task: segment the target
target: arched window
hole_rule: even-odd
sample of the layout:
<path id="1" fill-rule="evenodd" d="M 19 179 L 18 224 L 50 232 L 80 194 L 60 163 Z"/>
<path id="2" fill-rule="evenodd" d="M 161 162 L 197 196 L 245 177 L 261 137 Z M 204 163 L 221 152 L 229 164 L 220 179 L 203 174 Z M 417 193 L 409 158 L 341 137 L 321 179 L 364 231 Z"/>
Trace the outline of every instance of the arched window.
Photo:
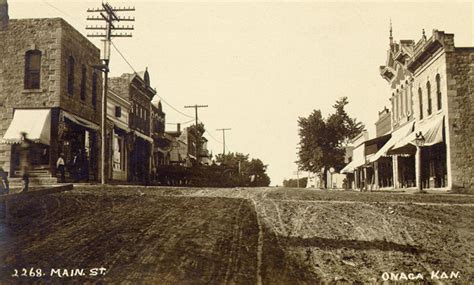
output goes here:
<path id="1" fill-rule="evenodd" d="M 25 53 L 25 63 L 24 86 L 25 89 L 40 89 L 41 58 L 42 54 L 40 50 L 30 50 Z"/>
<path id="2" fill-rule="evenodd" d="M 431 115 L 432 113 L 432 106 L 431 89 L 431 85 L 429 81 L 428 81 L 426 85 L 427 90 L 428 108 L 428 115 Z"/>
<path id="3" fill-rule="evenodd" d="M 68 65 L 67 84 L 67 90 L 69 95 L 73 95 L 74 93 L 74 69 L 75 61 L 73 57 L 71 55 L 68 59 Z"/>
<path id="4" fill-rule="evenodd" d="M 413 111 L 414 106 L 413 93 L 413 83 L 410 83 L 409 88 L 409 97 L 410 103 L 409 110 L 410 114 L 413 114 L 414 110 Z"/>
<path id="5" fill-rule="evenodd" d="M 418 90 L 419 107 L 420 115 L 420 120 L 423 119 L 423 100 L 421 86 Z"/>
<path id="6" fill-rule="evenodd" d="M 441 90 L 440 81 L 441 79 L 439 74 L 437 74 L 436 77 L 436 86 L 437 102 L 437 106 L 438 110 L 441 110 L 442 106 Z"/>
<path id="7" fill-rule="evenodd" d="M 96 110 L 97 104 L 97 89 L 98 77 L 96 72 L 93 72 L 92 81 L 92 90 L 91 94 L 92 100 L 92 105 L 94 109 L 95 110 Z"/>
<path id="8" fill-rule="evenodd" d="M 82 65 L 81 83 L 80 96 L 81 100 L 85 100 L 86 98 L 86 66 L 84 65 Z"/>

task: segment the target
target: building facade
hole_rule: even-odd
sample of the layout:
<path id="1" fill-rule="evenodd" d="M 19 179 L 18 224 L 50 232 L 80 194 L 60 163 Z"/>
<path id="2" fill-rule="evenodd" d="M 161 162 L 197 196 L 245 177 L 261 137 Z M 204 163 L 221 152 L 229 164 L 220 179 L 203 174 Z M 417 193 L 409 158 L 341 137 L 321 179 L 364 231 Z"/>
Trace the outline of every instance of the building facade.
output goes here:
<path id="1" fill-rule="evenodd" d="M 39 174 L 52 177 L 56 176 L 56 160 L 62 152 L 70 172 L 76 180 L 98 180 L 99 129 L 101 114 L 101 75 L 93 66 L 100 64 L 100 50 L 61 18 L 40 19 L 9 19 L 2 14 L 2 27 L 0 31 L 0 112 L 0 134 L 2 138 L 0 146 L 0 163 L 12 178 L 18 174 L 18 145 L 20 133 L 24 132 L 35 142 L 30 151 L 32 175 Z M 5 11 L 4 5 L 0 10 Z"/>
<path id="2" fill-rule="evenodd" d="M 473 101 L 474 47 L 459 48 L 454 46 L 454 35 L 433 29 L 432 35 L 428 38 L 424 31 L 420 41 L 403 40 L 398 43 L 394 42 L 391 35 L 386 65 L 380 67 L 380 74 L 389 83 L 391 91 L 391 126 L 390 139 L 372 156 L 367 158 L 369 163 L 375 163 L 392 158 L 393 188 L 407 188 L 421 185 L 424 188 L 451 190 L 452 189 L 472 189 L 474 178 L 473 164 L 474 160 L 473 155 L 474 151 L 471 137 L 474 130 L 473 118 Z M 419 155 L 417 155 L 417 136 L 422 143 Z"/>
<path id="3" fill-rule="evenodd" d="M 126 144 L 128 148 L 128 181 L 135 183 L 149 184 L 152 166 L 153 140 L 151 130 L 152 123 L 151 122 L 151 102 L 156 92 L 150 85 L 150 79 L 148 71 L 135 74 L 122 74 L 120 77 L 110 78 L 110 88 L 116 91 L 119 96 L 130 103 L 128 126 L 130 130 L 128 137 L 126 139 Z"/>
<path id="4" fill-rule="evenodd" d="M 111 87 L 107 93 L 107 143 L 106 147 L 107 153 L 107 171 L 109 180 L 120 181 L 128 181 L 129 177 L 129 159 L 131 132 L 129 125 L 130 109 L 131 104 L 127 99 L 120 96 L 120 92 Z"/>

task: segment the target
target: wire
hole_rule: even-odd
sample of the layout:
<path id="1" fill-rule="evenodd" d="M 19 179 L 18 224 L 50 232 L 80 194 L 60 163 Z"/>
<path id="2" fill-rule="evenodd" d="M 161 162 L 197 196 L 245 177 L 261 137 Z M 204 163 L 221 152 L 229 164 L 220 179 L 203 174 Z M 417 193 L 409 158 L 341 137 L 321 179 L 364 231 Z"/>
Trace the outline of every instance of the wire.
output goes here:
<path id="1" fill-rule="evenodd" d="M 125 57 L 122 53 L 117 47 L 111 39 L 112 46 L 114 47 L 114 48 L 119 54 L 123 59 L 129 66 L 133 71 L 136 75 L 137 73 L 136 71 L 131 64 Z"/>
<path id="2" fill-rule="evenodd" d="M 210 132 L 206 130 L 205 132 L 215 141 L 221 144 L 223 144 L 223 143 L 215 138 Z"/>
<path id="3" fill-rule="evenodd" d="M 167 105 L 177 112 L 184 116 L 189 117 L 187 118 L 192 118 L 194 121 L 194 117 L 180 111 L 176 108 L 170 104 L 165 100 L 164 99 L 164 98 L 158 95 L 155 96 L 157 96 Z"/>
<path id="4" fill-rule="evenodd" d="M 194 119 L 184 122 L 178 123 L 165 123 L 167 124 L 174 125 L 181 124 L 182 125 L 187 124 L 194 121 Z"/>
<path id="5" fill-rule="evenodd" d="M 48 1 L 42 0 L 43 3 L 51 7 L 59 12 L 64 15 L 68 17 L 69 17 L 72 21 L 73 19 L 76 24 L 80 24 L 81 21 L 81 25 L 85 23 L 84 21 L 77 18 L 73 16 L 72 16 L 64 11 L 58 8 L 52 4 L 47 2 Z M 76 22 L 77 21 L 79 22 Z"/>
<path id="6" fill-rule="evenodd" d="M 123 54 L 114 43 L 112 40 L 111 42 L 114 48 L 133 71 L 136 75 L 137 73 L 136 71 L 131 64 L 125 57 Z M 180 111 L 169 103 L 162 97 L 158 95 L 155 96 L 157 96 L 167 105 L 173 109 L 175 111 L 189 118 L 195 119 L 191 116 Z M 186 122 L 183 124 L 187 123 L 189 122 Z"/>

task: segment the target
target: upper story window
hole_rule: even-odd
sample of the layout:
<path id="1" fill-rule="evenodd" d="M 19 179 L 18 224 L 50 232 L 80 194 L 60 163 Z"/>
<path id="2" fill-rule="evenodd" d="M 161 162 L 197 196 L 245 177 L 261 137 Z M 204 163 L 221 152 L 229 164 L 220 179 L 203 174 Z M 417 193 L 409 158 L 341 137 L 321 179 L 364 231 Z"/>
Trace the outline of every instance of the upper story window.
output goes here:
<path id="1" fill-rule="evenodd" d="M 421 86 L 418 90 L 418 96 L 419 104 L 420 120 L 424 119 L 423 118 L 423 102 L 422 93 Z"/>
<path id="2" fill-rule="evenodd" d="M 442 106 L 441 89 L 441 85 L 440 83 L 441 79 L 439 74 L 437 74 L 435 80 L 436 78 L 436 85 L 437 103 L 437 109 L 440 110 L 441 110 Z"/>
<path id="3" fill-rule="evenodd" d="M 91 93 L 92 101 L 92 105 L 95 111 L 97 107 L 97 92 L 98 76 L 96 72 L 94 72 L 92 76 L 92 95 Z"/>
<path id="4" fill-rule="evenodd" d="M 119 106 L 115 106 L 115 117 L 120 118 L 121 116 L 121 107 Z"/>
<path id="5" fill-rule="evenodd" d="M 31 50 L 26 52 L 25 57 L 25 63 L 24 86 L 25 89 L 40 89 L 40 79 L 41 59 L 42 53 L 38 50 Z"/>
<path id="6" fill-rule="evenodd" d="M 414 84 L 410 83 L 409 88 L 409 97 L 410 103 L 409 110 L 410 114 L 413 114 L 414 111 L 413 110 L 414 106 L 412 105 L 414 105 L 413 101 L 414 103 L 413 96 L 414 96 L 413 93 L 413 85 Z"/>
<path id="7" fill-rule="evenodd" d="M 431 89 L 431 85 L 429 81 L 428 81 L 426 85 L 427 91 L 427 97 L 428 103 L 427 101 L 428 107 L 427 111 L 429 116 L 430 115 L 432 114 L 432 106 Z"/>
<path id="8" fill-rule="evenodd" d="M 81 79 L 81 83 L 80 96 L 81 100 L 85 100 L 86 98 L 86 67 L 87 66 L 83 65 L 82 66 L 81 72 L 82 70 Z"/>
<path id="9" fill-rule="evenodd" d="M 73 95 L 74 93 L 74 73 L 75 61 L 73 57 L 71 55 L 68 59 L 68 65 L 67 72 L 68 70 L 67 77 L 67 91 L 69 95 Z"/>

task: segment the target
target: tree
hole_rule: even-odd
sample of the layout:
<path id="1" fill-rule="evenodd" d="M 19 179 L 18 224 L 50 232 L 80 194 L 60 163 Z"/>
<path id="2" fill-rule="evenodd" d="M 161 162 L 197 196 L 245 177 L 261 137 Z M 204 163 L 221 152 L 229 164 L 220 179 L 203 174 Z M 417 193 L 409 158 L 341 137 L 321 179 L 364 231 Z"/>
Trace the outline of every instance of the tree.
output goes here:
<path id="1" fill-rule="evenodd" d="M 350 117 L 345 110 L 345 106 L 349 103 L 346 96 L 336 101 L 334 106 L 335 112 L 329 115 L 327 119 L 324 119 L 320 110 L 314 110 L 307 118 L 299 117 L 298 121 L 300 141 L 300 148 L 298 154 L 299 158 L 298 163 L 302 169 L 315 173 L 319 173 L 323 170 L 333 167 L 337 170 L 341 169 L 344 165 L 345 146 L 349 140 L 361 133 L 364 129 L 364 125 L 355 119 Z M 325 171 L 323 171 L 323 178 L 325 182 Z"/>
<path id="2" fill-rule="evenodd" d="M 261 187 L 268 186 L 271 182 L 269 177 L 266 172 L 267 166 L 259 159 L 249 159 L 249 154 L 245 155 L 241 153 L 230 153 L 226 154 L 220 154 L 216 156 L 216 162 L 222 165 L 229 167 L 233 167 L 238 169 L 238 172 L 234 174 L 239 177 L 239 181 L 242 181 L 240 186 L 244 186 Z"/>

